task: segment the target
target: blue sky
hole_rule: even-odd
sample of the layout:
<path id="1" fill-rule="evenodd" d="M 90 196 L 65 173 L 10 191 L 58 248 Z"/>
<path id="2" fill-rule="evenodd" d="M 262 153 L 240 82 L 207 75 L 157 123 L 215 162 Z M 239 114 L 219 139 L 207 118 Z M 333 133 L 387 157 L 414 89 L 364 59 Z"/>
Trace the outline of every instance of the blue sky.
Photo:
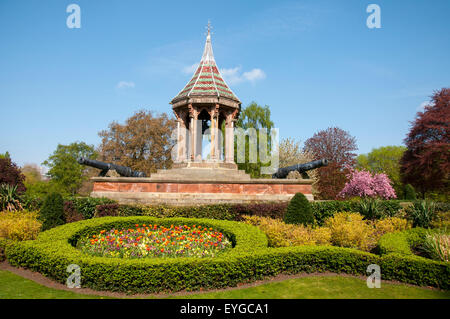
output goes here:
<path id="1" fill-rule="evenodd" d="M 0 0 L 0 153 L 8 151 L 19 165 L 42 162 L 61 144 L 82 141 L 96 145 L 101 141 L 97 134 L 113 121 L 122 122 L 140 108 L 171 114 L 170 101 L 191 77 L 188 69 L 200 60 L 205 40 L 205 26 L 210 18 L 213 28 L 212 42 L 216 61 L 230 87 L 246 106 L 252 101 L 270 106 L 273 120 L 280 131 L 281 137 L 293 137 L 304 141 L 319 130 L 332 126 L 342 127 L 356 137 L 360 153 L 366 153 L 376 147 L 401 144 L 416 113 L 434 90 L 450 86 L 450 1 L 400 1 L 358 0 L 302 1 L 188 1 L 50 0 L 34 1 Z M 81 7 L 81 29 L 68 29 L 66 7 L 73 2 Z M 381 29 L 368 29 L 366 7 L 373 2 L 381 7 Z"/>

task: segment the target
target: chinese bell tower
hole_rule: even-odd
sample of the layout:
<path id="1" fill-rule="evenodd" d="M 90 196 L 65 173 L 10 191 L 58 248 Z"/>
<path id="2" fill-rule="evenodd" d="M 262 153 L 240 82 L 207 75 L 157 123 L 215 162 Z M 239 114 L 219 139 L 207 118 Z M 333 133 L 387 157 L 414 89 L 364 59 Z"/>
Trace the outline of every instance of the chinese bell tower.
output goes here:
<path id="1" fill-rule="evenodd" d="M 175 163 L 174 167 L 225 168 L 238 168 L 234 161 L 234 137 L 233 133 L 234 123 L 237 119 L 241 108 L 241 102 L 231 90 L 222 78 L 214 58 L 211 41 L 211 27 L 208 22 L 208 30 L 202 58 L 192 78 L 180 92 L 170 102 L 177 120 L 177 145 Z M 202 151 L 203 134 L 210 136 L 210 150 L 207 156 Z M 225 134 L 221 134 L 224 125 Z"/>

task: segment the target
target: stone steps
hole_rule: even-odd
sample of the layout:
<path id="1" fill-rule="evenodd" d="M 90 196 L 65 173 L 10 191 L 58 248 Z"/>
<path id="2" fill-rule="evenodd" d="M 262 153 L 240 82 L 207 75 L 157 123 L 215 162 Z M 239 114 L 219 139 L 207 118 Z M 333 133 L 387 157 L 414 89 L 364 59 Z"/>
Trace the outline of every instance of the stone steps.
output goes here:
<path id="1" fill-rule="evenodd" d="M 176 169 L 159 170 L 155 173 L 151 174 L 150 178 L 156 180 L 184 180 L 203 181 L 208 180 L 212 181 L 217 180 L 228 180 L 232 181 L 237 180 L 250 180 L 250 175 L 243 170 L 232 169 L 214 168 L 215 169 L 207 168 L 174 168 Z"/>

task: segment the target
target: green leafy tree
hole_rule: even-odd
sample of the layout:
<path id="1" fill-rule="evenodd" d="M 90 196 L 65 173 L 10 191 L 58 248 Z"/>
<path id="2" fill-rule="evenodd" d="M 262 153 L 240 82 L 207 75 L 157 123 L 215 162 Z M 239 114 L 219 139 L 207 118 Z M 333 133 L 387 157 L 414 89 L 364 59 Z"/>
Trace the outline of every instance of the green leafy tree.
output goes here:
<path id="1" fill-rule="evenodd" d="M 393 183 L 393 188 L 394 188 L 398 198 L 404 198 L 404 187 L 401 181 L 400 170 L 400 160 L 407 148 L 403 146 L 385 146 L 374 149 L 369 154 L 362 154 L 357 157 L 357 161 L 356 168 L 360 170 L 366 170 L 376 174 L 385 173 Z"/>
<path id="2" fill-rule="evenodd" d="M 75 142 L 68 145 L 63 145 L 59 144 L 53 154 L 45 161 L 42 164 L 49 167 L 48 176 L 51 178 L 50 183 L 54 185 L 64 194 L 75 194 L 84 181 L 88 179 L 85 173 L 86 168 L 77 162 L 77 158 L 81 156 L 86 158 L 95 159 L 98 155 L 93 145 L 89 145 L 83 142 Z"/>
<path id="3" fill-rule="evenodd" d="M 271 144 L 270 133 L 272 128 L 274 128 L 274 124 L 270 117 L 271 113 L 268 105 L 262 107 L 255 102 L 254 101 L 241 111 L 239 118 L 236 124 L 236 127 L 246 130 L 253 128 L 257 131 L 264 128 L 267 130 L 268 136 L 267 140 L 268 142 L 267 152 L 271 153 Z M 267 165 L 262 163 L 258 151 L 257 154 L 257 163 L 249 163 L 249 152 L 250 148 L 249 143 L 250 139 L 247 135 L 245 138 L 245 163 L 237 163 L 240 170 L 242 169 L 255 178 L 261 177 L 261 167 Z M 235 161 L 237 162 L 237 151 L 235 151 Z M 257 134 L 257 141 L 259 146 L 259 134 Z M 235 149 L 237 146 L 235 142 Z"/>
<path id="4" fill-rule="evenodd" d="M 4 152 L 6 153 L 0 154 L 0 159 L 10 158 L 10 155 L 8 151 Z"/>

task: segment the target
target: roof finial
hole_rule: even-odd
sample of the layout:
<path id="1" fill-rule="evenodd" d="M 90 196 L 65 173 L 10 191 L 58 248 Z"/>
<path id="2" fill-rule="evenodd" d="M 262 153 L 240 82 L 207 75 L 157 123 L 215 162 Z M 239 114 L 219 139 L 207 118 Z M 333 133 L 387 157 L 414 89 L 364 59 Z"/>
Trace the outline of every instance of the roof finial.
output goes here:
<path id="1" fill-rule="evenodd" d="M 206 27 L 207 31 L 207 36 L 209 36 L 213 33 L 211 32 L 212 28 L 211 23 L 209 19 L 208 18 L 208 23 Z"/>

